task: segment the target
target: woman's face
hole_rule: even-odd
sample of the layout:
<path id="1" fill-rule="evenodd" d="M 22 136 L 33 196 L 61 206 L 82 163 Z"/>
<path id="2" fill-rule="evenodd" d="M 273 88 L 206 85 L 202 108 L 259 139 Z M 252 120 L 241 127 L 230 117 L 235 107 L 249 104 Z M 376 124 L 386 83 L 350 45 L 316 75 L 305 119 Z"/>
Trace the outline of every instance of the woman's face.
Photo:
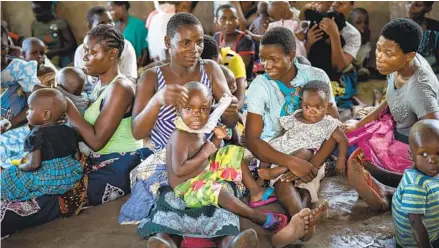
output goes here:
<path id="1" fill-rule="evenodd" d="M 119 21 L 122 17 L 126 11 L 126 9 L 124 5 L 117 5 L 110 1 L 107 5 L 108 9 L 110 12 L 114 20 Z"/>
<path id="2" fill-rule="evenodd" d="M 192 67 L 196 65 L 201 55 L 204 48 L 203 37 L 204 33 L 202 27 L 199 25 L 183 25 L 178 28 L 176 33 L 173 38 L 165 37 L 168 48 L 170 48 L 172 60 L 185 67 Z"/>
<path id="3" fill-rule="evenodd" d="M 260 51 L 259 56 L 264 67 L 265 72 L 269 75 L 272 80 L 280 80 L 283 76 L 287 75 L 287 73 L 291 68 L 293 66 L 292 62 L 296 53 L 292 52 L 291 54 L 285 54 L 284 50 L 280 46 L 276 45 L 260 45 Z"/>
<path id="4" fill-rule="evenodd" d="M 44 22 L 52 20 L 53 18 L 52 12 L 50 8 L 47 4 L 42 4 L 32 3 L 32 9 L 35 17 L 37 21 Z"/>
<path id="5" fill-rule="evenodd" d="M 104 73 L 118 60 L 114 58 L 115 54 L 117 57 L 117 49 L 108 49 L 105 44 L 99 43 L 92 37 L 86 36 L 84 40 L 84 56 L 83 60 L 85 61 L 84 68 L 82 68 L 87 75 L 98 76 Z"/>
<path id="6" fill-rule="evenodd" d="M 376 52 L 376 63 L 377 69 L 382 75 L 387 75 L 400 70 L 407 65 L 410 61 L 411 53 L 405 54 L 397 43 L 391 40 L 387 39 L 382 36 L 381 35 L 377 43 Z"/>

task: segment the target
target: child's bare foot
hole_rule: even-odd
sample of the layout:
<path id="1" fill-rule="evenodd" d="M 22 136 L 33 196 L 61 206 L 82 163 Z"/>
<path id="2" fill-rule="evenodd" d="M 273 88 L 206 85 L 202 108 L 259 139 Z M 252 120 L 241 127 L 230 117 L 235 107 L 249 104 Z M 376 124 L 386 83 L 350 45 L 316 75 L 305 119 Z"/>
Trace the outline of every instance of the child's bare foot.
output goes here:
<path id="1" fill-rule="evenodd" d="M 274 235 L 272 239 L 272 245 L 277 248 L 283 247 L 294 242 L 302 237 L 308 232 L 309 226 L 309 220 L 311 213 L 311 209 L 305 208 L 298 213 L 293 216 L 288 224 L 281 230 Z"/>
<path id="2" fill-rule="evenodd" d="M 389 203 L 385 196 L 385 193 L 378 184 L 378 182 L 372 177 L 368 171 L 364 169 L 361 161 L 365 155 L 361 149 L 356 149 L 350 157 L 348 161 L 348 180 L 351 186 L 357 191 L 359 195 L 368 205 L 372 210 L 377 211 L 385 211 L 389 209 Z"/>
<path id="3" fill-rule="evenodd" d="M 300 240 L 302 241 L 306 241 L 310 240 L 313 235 L 315 231 L 316 227 L 317 224 L 328 216 L 328 208 L 329 204 L 328 201 L 324 200 L 323 202 L 319 203 L 317 207 L 311 211 L 309 227 L 308 233 L 301 238 Z"/>
<path id="4" fill-rule="evenodd" d="M 268 180 L 272 180 L 276 178 L 276 176 L 273 176 L 271 173 L 271 169 L 269 168 L 262 168 L 258 169 L 258 174 L 261 179 Z"/>

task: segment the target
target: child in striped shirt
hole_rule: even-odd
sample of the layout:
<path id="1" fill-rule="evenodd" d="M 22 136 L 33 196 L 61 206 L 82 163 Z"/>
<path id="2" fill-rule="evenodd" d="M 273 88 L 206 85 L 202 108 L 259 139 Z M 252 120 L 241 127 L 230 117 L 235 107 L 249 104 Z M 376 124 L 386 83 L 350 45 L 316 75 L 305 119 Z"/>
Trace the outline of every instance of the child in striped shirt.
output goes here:
<path id="1" fill-rule="evenodd" d="M 415 167 L 405 170 L 403 177 L 392 200 L 392 212 L 396 233 L 396 237 L 397 247 L 439 247 L 439 146 L 439 120 L 421 120 L 412 127 L 409 137 L 409 143 Z"/>

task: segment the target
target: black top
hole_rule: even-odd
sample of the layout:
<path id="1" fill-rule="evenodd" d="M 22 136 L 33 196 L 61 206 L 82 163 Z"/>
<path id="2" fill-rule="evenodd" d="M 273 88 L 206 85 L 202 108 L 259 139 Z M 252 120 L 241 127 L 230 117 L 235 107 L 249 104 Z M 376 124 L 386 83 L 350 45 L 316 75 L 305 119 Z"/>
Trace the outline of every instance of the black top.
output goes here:
<path id="1" fill-rule="evenodd" d="M 433 19 L 427 18 L 425 18 L 426 22 L 426 27 L 427 25 L 426 29 L 429 30 L 435 31 L 439 31 L 439 21 Z"/>
<path id="2" fill-rule="evenodd" d="M 37 150 L 41 150 L 41 161 L 50 160 L 56 158 L 60 158 L 75 154 L 77 150 L 78 144 L 78 135 L 73 129 L 66 125 L 53 125 L 49 126 L 42 126 L 33 128 L 27 137 L 24 146 L 24 152 L 33 152 Z"/>

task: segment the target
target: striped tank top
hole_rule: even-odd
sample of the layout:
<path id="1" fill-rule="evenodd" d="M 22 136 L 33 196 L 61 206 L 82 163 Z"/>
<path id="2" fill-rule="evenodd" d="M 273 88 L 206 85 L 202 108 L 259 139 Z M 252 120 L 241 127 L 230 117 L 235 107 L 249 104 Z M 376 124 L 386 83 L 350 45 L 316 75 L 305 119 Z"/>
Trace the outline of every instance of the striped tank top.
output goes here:
<path id="1" fill-rule="evenodd" d="M 175 129 L 174 120 L 177 116 L 176 115 L 176 108 L 172 105 L 167 106 L 162 106 L 161 108 L 154 126 L 151 132 L 151 139 L 154 145 L 154 148 L 156 152 L 166 147 L 169 139 L 172 133 Z M 204 65 L 204 61 L 200 59 L 200 64 L 201 78 L 200 82 L 205 85 L 212 91 L 211 83 L 205 71 Z M 157 73 L 158 83 L 157 92 L 166 86 L 166 82 L 160 67 L 155 67 L 155 72 Z"/>

